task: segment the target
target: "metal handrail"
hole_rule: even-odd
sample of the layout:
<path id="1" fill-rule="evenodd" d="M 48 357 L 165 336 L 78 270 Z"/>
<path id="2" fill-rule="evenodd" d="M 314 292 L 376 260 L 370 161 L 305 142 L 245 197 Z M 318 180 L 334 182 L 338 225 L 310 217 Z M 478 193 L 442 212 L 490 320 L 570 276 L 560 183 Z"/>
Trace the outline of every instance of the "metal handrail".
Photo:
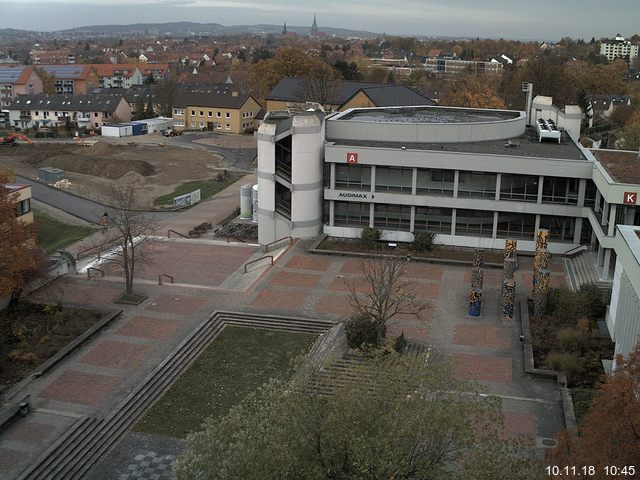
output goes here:
<path id="1" fill-rule="evenodd" d="M 93 267 L 89 267 L 87 270 L 87 278 L 90 279 L 91 277 L 91 271 L 95 271 L 100 272 L 101 276 L 102 277 L 106 276 L 105 275 L 104 271 L 101 269 Z"/>
<path id="2" fill-rule="evenodd" d="M 174 277 L 170 275 L 166 274 L 160 274 L 158 277 L 158 283 L 159 285 L 163 285 L 162 280 L 163 277 L 167 277 L 170 281 L 171 284 L 174 284 Z"/>
<path id="3" fill-rule="evenodd" d="M 170 233 L 172 232 L 180 236 L 181 237 L 185 238 L 189 238 L 189 237 L 175 230 L 171 229 L 169 229 L 167 233 L 167 238 L 170 238 Z"/>
<path id="4" fill-rule="evenodd" d="M 270 260 L 270 265 L 273 265 L 274 261 L 274 257 L 271 255 L 266 255 L 264 256 L 259 258 L 255 260 L 249 262 L 244 265 L 244 273 L 247 273 L 247 266 L 267 258 L 271 259 Z"/>
<path id="5" fill-rule="evenodd" d="M 293 238 L 290 236 L 286 236 L 288 237 L 283 237 L 279 239 L 269 243 L 264 246 L 265 252 L 266 253 L 268 253 L 271 246 L 280 242 L 284 240 L 289 240 L 289 245 L 292 245 L 293 241 Z"/>
<path id="6" fill-rule="evenodd" d="M 100 244 L 79 252 L 76 255 L 76 260 L 78 261 L 82 258 L 88 257 L 97 250 L 98 254 L 98 260 L 102 259 L 101 258 L 102 249 L 107 245 L 111 246 L 119 241 L 120 237 L 116 237 L 116 238 L 106 241 Z"/>
<path id="7" fill-rule="evenodd" d="M 566 251 L 562 253 L 563 258 L 565 258 L 570 254 L 575 252 L 584 247 L 587 247 L 588 250 L 587 244 L 586 246 L 582 244 L 578 246 Z"/>

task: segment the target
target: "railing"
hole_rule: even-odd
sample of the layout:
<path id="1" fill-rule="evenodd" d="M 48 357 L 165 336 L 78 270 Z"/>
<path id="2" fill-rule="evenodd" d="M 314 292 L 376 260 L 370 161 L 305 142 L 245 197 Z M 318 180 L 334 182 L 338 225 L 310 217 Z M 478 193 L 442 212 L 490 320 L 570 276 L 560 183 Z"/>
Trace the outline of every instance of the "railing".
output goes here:
<path id="1" fill-rule="evenodd" d="M 273 265 L 274 261 L 274 257 L 271 255 L 266 255 L 264 256 L 259 258 L 255 260 L 249 262 L 244 265 L 244 273 L 247 273 L 247 267 L 250 265 L 265 259 L 269 258 L 270 260 L 270 265 Z"/>
<path id="2" fill-rule="evenodd" d="M 112 239 L 95 246 L 79 252 L 76 255 L 76 260 L 78 261 L 82 258 L 88 257 L 92 255 L 97 251 L 98 255 L 98 260 L 101 260 L 101 255 L 104 248 L 108 246 L 111 247 L 119 241 L 119 236 L 118 238 Z"/>
<path id="3" fill-rule="evenodd" d="M 175 230 L 171 229 L 169 229 L 167 233 L 167 238 L 171 238 L 170 236 L 171 232 L 178 235 L 183 238 L 189 238 L 189 237 Z"/>
<path id="4" fill-rule="evenodd" d="M 587 245 L 580 245 L 578 246 L 573 248 L 562 253 L 563 258 L 567 258 L 569 256 L 573 254 L 581 249 L 588 249 Z"/>
<path id="5" fill-rule="evenodd" d="M 164 277 L 168 278 L 171 284 L 174 284 L 174 277 L 170 275 L 166 274 L 160 274 L 158 277 L 158 283 L 159 285 L 163 285 L 162 278 Z"/>
<path id="6" fill-rule="evenodd" d="M 264 246 L 264 252 L 268 254 L 270 247 L 276 244 L 285 240 L 289 240 L 289 245 L 292 245 L 293 241 L 293 239 L 291 236 L 287 236 L 274 241 L 269 243 Z"/>
<path id="7" fill-rule="evenodd" d="M 91 272 L 94 271 L 99 272 L 101 275 L 101 277 L 104 277 L 105 275 L 104 271 L 101 269 L 93 267 L 89 267 L 87 270 L 87 279 L 90 279 L 91 277 Z"/>

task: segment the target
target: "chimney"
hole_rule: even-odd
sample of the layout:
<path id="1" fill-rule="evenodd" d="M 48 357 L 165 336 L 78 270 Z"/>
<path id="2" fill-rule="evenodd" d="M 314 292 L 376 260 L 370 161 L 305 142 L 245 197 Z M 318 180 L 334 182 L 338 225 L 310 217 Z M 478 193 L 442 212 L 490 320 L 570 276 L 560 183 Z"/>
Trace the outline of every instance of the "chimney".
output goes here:
<path id="1" fill-rule="evenodd" d="M 239 95 L 240 94 L 236 91 L 232 91 L 232 97 L 238 97 Z"/>

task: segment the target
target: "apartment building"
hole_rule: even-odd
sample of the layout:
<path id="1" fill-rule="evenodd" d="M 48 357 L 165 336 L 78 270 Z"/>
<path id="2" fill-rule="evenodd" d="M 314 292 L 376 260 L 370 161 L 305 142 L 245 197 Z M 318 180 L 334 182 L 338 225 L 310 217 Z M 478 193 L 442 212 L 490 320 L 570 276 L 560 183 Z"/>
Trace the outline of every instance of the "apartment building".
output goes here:
<path id="1" fill-rule="evenodd" d="M 15 205 L 15 214 L 17 219 L 21 222 L 29 224 L 33 223 L 34 220 L 31 208 L 31 199 L 32 195 L 31 190 L 31 186 L 24 184 L 6 183 L 4 184 L 0 184 L 0 191 L 1 193 L 10 195 L 12 200 Z"/>
<path id="2" fill-rule="evenodd" d="M 211 93 L 187 92 L 179 94 L 173 103 L 173 122 L 175 130 L 204 130 L 238 134 L 253 130 L 256 117 L 261 109 L 260 105 L 252 96 L 232 91 L 231 92 Z"/>
<path id="3" fill-rule="evenodd" d="M 92 64 L 93 67 L 99 79 L 99 87 L 104 88 L 122 88 L 126 89 L 130 88 L 134 85 L 143 85 L 145 78 L 138 65 L 130 64 Z"/>
<path id="4" fill-rule="evenodd" d="M 600 54 L 606 56 L 609 61 L 611 62 L 617 58 L 627 59 L 631 62 L 638 57 L 640 46 L 632 43 L 619 34 L 617 34 L 615 38 L 603 40 L 600 45 Z"/>
<path id="5" fill-rule="evenodd" d="M 54 87 L 57 94 L 78 95 L 87 95 L 90 89 L 100 86 L 100 79 L 92 65 L 83 65 L 78 64 L 74 65 L 38 65 L 36 69 L 52 77 Z"/>
<path id="6" fill-rule="evenodd" d="M 14 99 L 9 109 L 9 120 L 12 127 L 24 128 L 62 126 L 70 122 L 82 128 L 93 130 L 99 129 L 104 123 L 131 122 L 131 107 L 123 96 L 103 95 L 20 95 Z"/>
<path id="7" fill-rule="evenodd" d="M 0 66 L 0 111 L 6 114 L 11 103 L 17 95 L 29 94 L 30 95 L 42 93 L 43 89 L 42 80 L 33 67 L 27 66 Z"/>

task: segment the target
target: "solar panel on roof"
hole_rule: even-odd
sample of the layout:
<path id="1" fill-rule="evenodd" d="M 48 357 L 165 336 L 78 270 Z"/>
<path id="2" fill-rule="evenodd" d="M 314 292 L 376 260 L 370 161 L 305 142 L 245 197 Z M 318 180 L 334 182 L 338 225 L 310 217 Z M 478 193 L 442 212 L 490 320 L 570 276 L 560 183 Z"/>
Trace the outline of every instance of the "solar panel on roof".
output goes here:
<path id="1" fill-rule="evenodd" d="M 61 77 L 77 77 L 81 76 L 84 68 L 83 66 L 75 65 L 49 65 L 45 66 L 40 67 L 48 73 Z"/>
<path id="2" fill-rule="evenodd" d="M 26 67 L 12 67 L 10 68 L 0 68 L 0 83 L 12 83 L 20 78 L 23 72 Z"/>

